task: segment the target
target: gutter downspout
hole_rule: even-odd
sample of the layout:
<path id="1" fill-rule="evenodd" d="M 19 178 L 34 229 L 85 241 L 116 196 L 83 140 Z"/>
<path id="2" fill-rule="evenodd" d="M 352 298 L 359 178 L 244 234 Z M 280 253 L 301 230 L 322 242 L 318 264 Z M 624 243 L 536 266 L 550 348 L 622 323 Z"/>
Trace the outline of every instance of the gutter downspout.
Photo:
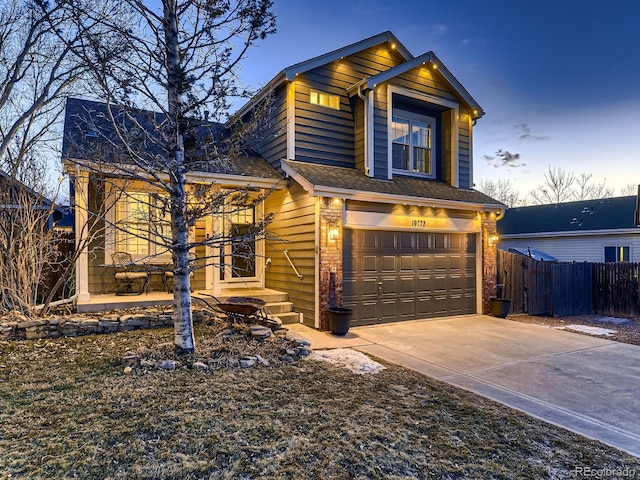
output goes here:
<path id="1" fill-rule="evenodd" d="M 369 101 L 365 94 L 363 94 L 362 89 L 362 85 L 359 85 L 357 93 L 359 97 L 363 100 L 364 106 L 364 110 L 363 114 L 364 118 L 364 172 L 366 176 L 371 176 L 370 170 L 369 147 Z"/>

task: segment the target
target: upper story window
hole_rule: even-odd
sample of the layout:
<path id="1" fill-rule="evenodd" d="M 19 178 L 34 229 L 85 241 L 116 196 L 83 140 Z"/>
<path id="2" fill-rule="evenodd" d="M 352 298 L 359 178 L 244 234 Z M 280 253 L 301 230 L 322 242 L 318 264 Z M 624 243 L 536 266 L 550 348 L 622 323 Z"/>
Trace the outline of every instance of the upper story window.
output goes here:
<path id="1" fill-rule="evenodd" d="M 337 95 L 333 95 L 312 90 L 310 92 L 310 103 L 312 104 L 319 105 L 337 110 L 340 110 L 340 97 Z"/>
<path id="2" fill-rule="evenodd" d="M 630 262 L 630 246 L 604 246 L 604 254 L 605 262 Z"/>
<path id="3" fill-rule="evenodd" d="M 434 161 L 436 157 L 434 137 L 436 122 L 433 118 L 409 112 L 394 109 L 392 120 L 392 168 L 399 173 L 408 173 L 429 176 L 435 176 Z"/>

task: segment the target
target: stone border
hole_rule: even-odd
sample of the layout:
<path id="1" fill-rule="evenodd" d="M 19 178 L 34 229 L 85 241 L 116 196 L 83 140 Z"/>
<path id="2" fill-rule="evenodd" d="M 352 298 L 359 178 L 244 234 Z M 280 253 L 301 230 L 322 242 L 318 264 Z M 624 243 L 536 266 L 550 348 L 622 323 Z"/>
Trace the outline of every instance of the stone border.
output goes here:
<path id="1" fill-rule="evenodd" d="M 128 311 L 121 312 L 106 312 L 102 314 L 83 315 L 79 314 L 60 316 L 55 316 L 39 319 L 29 319 L 19 314 L 15 314 L 0 319 L 0 340 L 31 340 L 47 338 L 72 337 L 97 334 L 104 334 L 142 329 L 165 328 L 173 326 L 172 311 L 146 311 L 142 313 L 132 313 Z M 193 310 L 193 324 L 200 323 L 214 314 L 204 310 Z"/>

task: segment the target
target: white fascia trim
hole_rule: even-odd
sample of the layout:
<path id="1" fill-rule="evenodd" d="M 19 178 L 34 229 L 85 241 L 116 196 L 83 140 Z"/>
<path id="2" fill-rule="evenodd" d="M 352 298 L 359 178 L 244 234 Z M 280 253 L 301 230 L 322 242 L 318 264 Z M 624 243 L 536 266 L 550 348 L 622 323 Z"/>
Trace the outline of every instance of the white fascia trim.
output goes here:
<path id="1" fill-rule="evenodd" d="M 258 91 L 257 94 L 246 103 L 235 113 L 232 116 L 225 124 L 226 127 L 230 127 L 239 120 L 263 100 L 285 80 L 285 72 L 283 70 Z"/>
<path id="2" fill-rule="evenodd" d="M 296 141 L 295 137 L 296 133 L 296 102 L 295 97 L 296 85 L 294 81 L 290 81 L 287 86 L 286 97 L 286 142 L 287 158 L 295 160 L 296 150 Z"/>
<path id="3" fill-rule="evenodd" d="M 202 172 L 188 173 L 186 177 L 187 182 L 196 183 L 201 183 L 220 184 L 237 187 L 248 187 L 271 189 L 284 189 L 285 185 L 282 179 L 268 179 L 261 177 L 250 177 L 239 175 L 230 175 Z M 102 174 L 108 176 L 117 177 L 134 174 L 144 177 L 146 172 L 140 169 L 126 171 L 122 169 L 115 168 L 111 170 L 107 169 L 109 165 L 101 165 L 94 162 L 74 161 L 65 160 L 63 161 L 77 166 L 80 172 Z M 164 174 L 158 176 L 163 181 L 168 181 L 168 175 Z M 144 178 L 133 178 L 131 180 L 136 180 L 145 181 Z"/>
<path id="4" fill-rule="evenodd" d="M 212 173 L 197 173 L 192 174 L 187 174 L 186 179 L 193 183 L 198 182 L 202 183 L 219 184 L 227 186 L 242 187 L 250 186 L 249 187 L 272 189 L 284 189 L 285 187 L 283 180 L 279 179 L 266 179 L 262 177 L 250 177 L 238 175 L 224 175 Z"/>
<path id="5" fill-rule="evenodd" d="M 555 238 L 560 237 L 601 236 L 624 235 L 640 235 L 640 228 L 628 228 L 626 229 L 594 230 L 588 230 L 576 232 L 574 231 L 550 232 L 542 232 L 522 234 L 501 234 L 500 239 L 527 239 L 531 238 L 542 239 L 551 237 Z"/>
<path id="6" fill-rule="evenodd" d="M 281 160 L 281 168 L 285 174 L 289 176 L 297 182 L 306 191 L 312 196 L 315 196 L 315 186 L 291 167 L 285 162 Z"/>
<path id="7" fill-rule="evenodd" d="M 367 158 L 365 160 L 368 166 L 368 174 L 371 178 L 375 176 L 375 158 L 374 135 L 374 91 L 370 90 L 365 95 L 367 96 L 366 109 L 365 115 L 367 116 L 367 121 L 366 123 L 367 127 L 365 130 L 366 154 Z"/>

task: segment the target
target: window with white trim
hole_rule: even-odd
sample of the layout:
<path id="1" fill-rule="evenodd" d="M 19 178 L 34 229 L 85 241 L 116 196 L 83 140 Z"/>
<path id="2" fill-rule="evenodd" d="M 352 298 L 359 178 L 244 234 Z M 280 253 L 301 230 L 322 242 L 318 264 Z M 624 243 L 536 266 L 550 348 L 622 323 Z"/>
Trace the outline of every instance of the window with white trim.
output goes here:
<path id="1" fill-rule="evenodd" d="M 604 246 L 604 262 L 630 262 L 630 246 Z"/>
<path id="2" fill-rule="evenodd" d="M 431 177 L 435 176 L 434 162 L 436 153 L 435 146 L 436 122 L 434 118 L 398 109 L 394 109 L 392 117 L 392 169 L 399 173 L 408 173 Z"/>
<path id="3" fill-rule="evenodd" d="M 130 253 L 134 259 L 149 256 L 167 254 L 167 249 L 161 245 L 171 236 L 170 217 L 166 207 L 167 197 L 147 192 L 129 192 L 117 200 L 115 211 L 115 251 L 124 251 Z"/>
<path id="4" fill-rule="evenodd" d="M 340 97 L 337 95 L 333 95 L 313 90 L 310 90 L 310 103 L 315 105 L 319 105 L 337 110 L 340 110 Z"/>

